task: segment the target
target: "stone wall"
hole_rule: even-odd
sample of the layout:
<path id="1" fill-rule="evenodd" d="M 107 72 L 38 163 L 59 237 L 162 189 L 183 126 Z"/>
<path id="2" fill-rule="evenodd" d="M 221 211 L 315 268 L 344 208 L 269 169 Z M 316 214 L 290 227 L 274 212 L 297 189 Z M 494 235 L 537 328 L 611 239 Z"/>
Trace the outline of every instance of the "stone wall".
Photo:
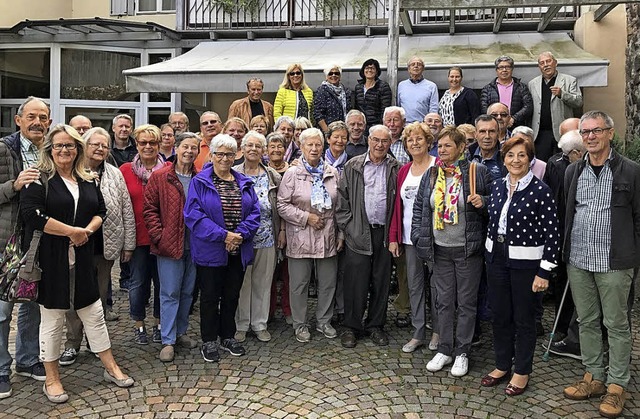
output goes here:
<path id="1" fill-rule="evenodd" d="M 626 119 L 627 123 L 626 136 L 628 141 L 636 139 L 640 142 L 640 4 L 636 3 L 630 3 L 626 5 L 627 15 L 627 40 L 626 63 Z"/>

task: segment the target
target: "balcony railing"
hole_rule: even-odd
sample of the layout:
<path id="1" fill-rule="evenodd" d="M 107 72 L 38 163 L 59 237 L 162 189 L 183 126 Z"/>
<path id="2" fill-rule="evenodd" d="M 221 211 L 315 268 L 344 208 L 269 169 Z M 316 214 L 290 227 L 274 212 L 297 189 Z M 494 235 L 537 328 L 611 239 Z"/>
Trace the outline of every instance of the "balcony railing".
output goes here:
<path id="1" fill-rule="evenodd" d="M 356 25 L 365 26 L 386 26 L 388 18 L 388 0 L 186 0 L 185 28 L 198 30 L 253 29 L 288 29 L 308 27 L 332 27 Z M 461 22 L 491 23 L 495 19 L 496 9 L 458 9 L 450 10 L 408 11 L 410 22 L 416 26 L 449 22 L 452 12 L 456 23 Z M 503 22 L 512 22 L 540 20 L 547 11 L 547 7 L 517 7 L 507 9 Z M 579 16 L 579 7 L 566 6 L 561 8 L 553 19 L 575 21 Z"/>

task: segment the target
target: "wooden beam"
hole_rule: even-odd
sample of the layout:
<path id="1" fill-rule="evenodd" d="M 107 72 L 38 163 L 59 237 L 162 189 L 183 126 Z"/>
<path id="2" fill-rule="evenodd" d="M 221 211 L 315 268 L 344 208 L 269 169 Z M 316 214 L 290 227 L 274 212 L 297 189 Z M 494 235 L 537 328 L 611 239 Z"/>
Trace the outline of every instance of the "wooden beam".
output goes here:
<path id="1" fill-rule="evenodd" d="M 604 17 L 616 7 L 617 7 L 617 4 L 608 4 L 604 5 L 604 4 L 598 8 L 594 13 L 594 19 L 593 17 L 594 22 L 598 22 L 602 20 Z"/>
<path id="2" fill-rule="evenodd" d="M 495 14 L 493 28 L 493 33 L 496 34 L 499 32 L 501 24 L 506 14 L 508 9 L 506 8 L 499 8 L 495 10 Z"/>
<path id="3" fill-rule="evenodd" d="M 409 16 L 409 12 L 406 10 L 402 10 L 400 13 L 400 18 L 406 35 L 413 35 L 414 32 L 412 23 Z"/>
<path id="4" fill-rule="evenodd" d="M 538 25 L 537 31 L 539 32 L 543 32 L 556 15 L 561 8 L 564 6 L 556 5 L 548 8 L 547 12 L 545 13 L 541 19 L 541 20 Z"/>
<path id="5" fill-rule="evenodd" d="M 615 4 L 621 4 L 626 2 L 619 0 L 401 0 L 401 8 L 407 10 L 421 10 L 444 9 L 480 9 L 484 8 L 491 9 L 506 7 L 506 8 L 525 7 L 573 6 Z"/>

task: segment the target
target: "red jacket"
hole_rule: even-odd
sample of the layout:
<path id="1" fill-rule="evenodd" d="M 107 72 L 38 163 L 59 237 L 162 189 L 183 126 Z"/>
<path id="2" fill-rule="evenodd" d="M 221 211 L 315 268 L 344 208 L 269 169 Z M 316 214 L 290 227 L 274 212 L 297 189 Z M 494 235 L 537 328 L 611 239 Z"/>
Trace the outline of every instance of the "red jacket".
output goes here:
<path id="1" fill-rule="evenodd" d="M 151 175 L 144 194 L 144 207 L 143 211 L 145 223 L 148 230 L 152 254 L 179 260 L 183 256 L 185 232 L 185 227 L 183 211 L 186 198 L 183 187 L 176 174 L 173 164 L 168 164 Z M 192 177 L 198 172 L 193 167 Z"/>
<path id="2" fill-rule="evenodd" d="M 403 244 L 402 238 L 403 210 L 403 203 L 401 195 L 401 187 L 405 180 L 412 165 L 412 161 L 399 168 L 397 179 L 397 185 L 392 217 L 389 229 L 389 243 L 395 242 L 401 245 Z"/>
<path id="3" fill-rule="evenodd" d="M 134 212 L 136 232 L 136 246 L 145 246 L 150 244 L 149 235 L 143 219 L 143 211 L 144 193 L 145 187 L 139 177 L 133 172 L 132 163 L 128 162 L 120 166 L 131 200 Z"/>

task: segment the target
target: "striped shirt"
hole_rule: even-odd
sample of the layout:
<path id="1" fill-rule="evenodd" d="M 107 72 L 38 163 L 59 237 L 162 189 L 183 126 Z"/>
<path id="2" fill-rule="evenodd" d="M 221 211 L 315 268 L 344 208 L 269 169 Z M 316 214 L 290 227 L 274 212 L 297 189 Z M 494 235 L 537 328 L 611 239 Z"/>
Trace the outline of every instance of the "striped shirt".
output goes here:
<path id="1" fill-rule="evenodd" d="M 368 220 L 370 224 L 380 224 L 382 225 L 386 223 L 387 179 L 387 162 L 389 155 L 385 156 L 384 160 L 378 164 L 373 163 L 369 157 L 369 152 L 365 158 L 363 171 L 364 181 L 364 191 L 365 209 Z"/>
<path id="2" fill-rule="evenodd" d="M 30 140 L 24 137 L 21 132 L 20 137 L 20 148 L 23 165 L 23 170 L 32 167 L 36 165 L 39 159 L 39 152 L 37 147 Z"/>
<path id="3" fill-rule="evenodd" d="M 571 234 L 572 245 L 569 257 L 569 263 L 577 268 L 592 272 L 611 272 L 610 266 L 611 228 L 611 207 L 613 176 L 609 165 L 611 154 L 606 161 L 598 177 L 594 171 L 586 154 L 587 163 L 577 182 L 575 213 Z"/>
<path id="4" fill-rule="evenodd" d="M 240 224 L 242 215 L 242 195 L 238 184 L 236 180 L 228 181 L 222 179 L 214 173 L 212 179 L 216 189 L 220 197 L 225 224 L 225 228 L 229 231 L 234 232 L 238 225 Z M 236 252 L 230 254 L 237 254 L 237 250 Z"/>

